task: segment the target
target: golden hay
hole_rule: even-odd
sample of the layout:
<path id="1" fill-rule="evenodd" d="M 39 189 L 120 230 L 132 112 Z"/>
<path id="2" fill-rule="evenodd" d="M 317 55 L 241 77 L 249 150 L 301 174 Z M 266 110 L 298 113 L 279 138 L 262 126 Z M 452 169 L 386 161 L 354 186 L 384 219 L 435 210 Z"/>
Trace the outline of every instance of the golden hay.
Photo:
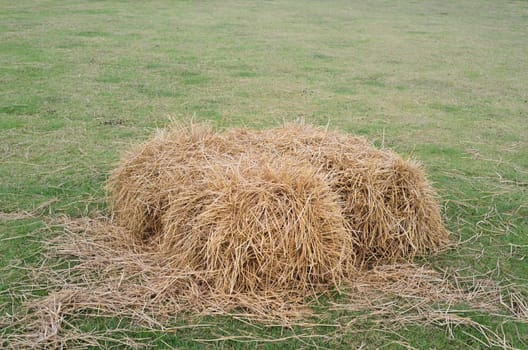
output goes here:
<path id="1" fill-rule="evenodd" d="M 258 321 L 281 326 L 332 327 L 331 336 L 312 334 L 314 328 L 303 335 L 336 339 L 364 322 L 386 326 L 390 332 L 406 324 L 429 324 L 445 326 L 447 331 L 461 324 L 471 327 L 480 343 L 507 348 L 504 336 L 454 312 L 453 305 L 463 303 L 475 310 L 496 310 L 497 305 L 504 304 L 504 296 L 496 283 L 471 276 L 465 280 L 421 267 L 406 263 L 416 255 L 437 250 L 447 244 L 448 234 L 443 226 L 435 195 L 420 167 L 390 151 L 373 149 L 364 139 L 302 124 L 291 124 L 278 128 L 259 131 L 236 129 L 219 133 L 206 126 L 197 125 L 160 132 L 156 137 L 132 150 L 112 173 L 108 185 L 114 216 L 94 219 L 58 219 L 47 224 L 63 226 L 64 233 L 50 242 L 42 258 L 46 262 L 35 271 L 37 279 L 32 287 L 23 286 L 25 302 L 20 312 L 0 317 L 0 338 L 8 348 L 66 348 L 107 347 L 109 341 L 129 348 L 143 345 L 123 336 L 120 328 L 96 333 L 77 328 L 89 317 L 116 317 L 151 330 L 168 332 L 203 326 L 199 324 L 179 325 L 174 322 L 189 318 L 184 314 L 229 315 L 244 322 Z M 328 324 L 299 322 L 294 320 L 313 314 L 311 307 L 321 293 L 341 287 L 344 303 L 331 303 L 330 309 L 344 314 Z M 236 338 L 260 342 L 242 329 L 240 333 L 195 341 L 216 342 Z M 510 293 L 512 315 L 525 322 L 527 313 L 517 312 L 520 296 Z M 49 295 L 35 299 L 33 290 L 49 290 Z M 222 328 L 213 323 L 209 325 L 217 333 Z M 289 337 L 263 339 L 279 342 Z"/>
<path id="2" fill-rule="evenodd" d="M 417 164 L 404 160 L 392 151 L 374 149 L 364 139 L 302 124 L 289 124 L 282 127 L 260 131 L 236 129 L 220 133 L 202 125 L 173 129 L 161 132 L 153 139 L 131 151 L 109 178 L 108 187 L 117 222 L 125 228 L 126 236 L 164 252 L 175 269 L 188 269 L 203 273 L 205 283 L 219 293 L 248 293 L 265 295 L 267 291 L 295 290 L 299 292 L 339 286 L 344 278 L 351 278 L 356 270 L 398 261 L 409 261 L 416 255 L 436 250 L 447 243 L 448 234 L 443 225 L 434 192 Z"/>
<path id="3" fill-rule="evenodd" d="M 338 284 L 343 276 L 343 270 L 354 258 L 353 247 L 337 196 L 313 166 L 288 157 L 272 158 L 265 155 L 252 155 L 233 164 L 225 163 L 206 168 L 199 185 L 201 190 L 199 203 L 195 200 L 196 188 L 190 187 L 169 196 L 169 203 L 162 221 L 164 229 L 162 233 L 161 246 L 174 257 L 175 266 L 190 266 L 193 270 L 209 272 L 210 283 L 217 290 L 225 293 L 291 289 L 302 290 L 324 283 Z"/>

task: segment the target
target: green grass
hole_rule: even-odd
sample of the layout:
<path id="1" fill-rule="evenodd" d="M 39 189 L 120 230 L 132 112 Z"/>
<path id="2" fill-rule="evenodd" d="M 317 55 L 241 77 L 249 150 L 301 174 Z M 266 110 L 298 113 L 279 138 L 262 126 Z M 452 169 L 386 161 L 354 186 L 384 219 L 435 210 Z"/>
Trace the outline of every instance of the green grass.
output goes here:
<path id="1" fill-rule="evenodd" d="M 422 161 L 441 196 L 447 225 L 457 240 L 470 240 L 459 248 L 429 260 L 437 267 L 481 272 L 505 285 L 512 282 L 523 288 L 527 286 L 528 256 L 528 3 L 524 1 L 465 0 L 461 1 L 271 1 L 145 1 L 0 1 L 0 210 L 5 213 L 31 211 L 46 201 L 55 200 L 39 216 L 67 215 L 78 217 L 106 207 L 103 186 L 108 173 L 127 145 L 146 139 L 156 128 L 165 126 L 173 119 L 209 120 L 218 127 L 247 126 L 260 128 L 299 118 L 370 137 L 371 141 Z M 4 219 L 0 224 L 0 267 L 27 266 L 38 261 L 41 219 L 14 220 Z M 167 333 L 136 333 L 160 346 L 201 347 L 192 339 L 214 337 L 215 329 L 223 329 L 223 334 L 247 332 L 278 338 L 282 329 L 258 330 L 233 319 L 212 319 L 218 328 Z M 402 329 L 401 334 L 416 348 L 452 348 L 481 347 L 457 327 L 452 340 L 438 327 L 419 326 Z M 398 348 L 398 337 L 370 330 L 368 325 L 358 325 L 357 332 L 336 340 L 314 339 L 315 344 L 344 348 L 356 346 Z M 506 338 L 517 348 L 528 347 L 526 324 L 505 321 Z M 27 272 L 13 268 L 11 273 L 0 274 L 0 291 L 5 291 Z M 261 343 L 262 348 L 309 346 L 292 338 L 278 343 Z M 493 315 L 474 316 L 494 330 L 502 321 Z M 226 341 L 215 345 L 227 348 L 257 345 Z M 110 323 L 90 321 L 84 327 L 111 327 Z M 8 294 L 0 292 L 0 305 L 11 302 Z M 308 335 L 313 330 L 299 329 L 295 332 Z"/>

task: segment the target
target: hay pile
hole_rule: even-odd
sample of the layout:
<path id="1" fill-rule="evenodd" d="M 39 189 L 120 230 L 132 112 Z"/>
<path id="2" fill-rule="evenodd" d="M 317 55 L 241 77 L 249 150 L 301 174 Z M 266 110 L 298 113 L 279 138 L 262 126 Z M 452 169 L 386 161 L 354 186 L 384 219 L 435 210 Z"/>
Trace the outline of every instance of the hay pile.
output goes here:
<path id="1" fill-rule="evenodd" d="M 239 129 L 217 132 L 202 124 L 165 130 L 130 152 L 113 172 L 107 184 L 113 209 L 110 216 L 74 219 L 57 217 L 44 222 L 55 238 L 46 243 L 41 262 L 17 287 L 3 292 L 24 301 L 20 310 L 0 316 L 0 347 L 12 349 L 58 349 L 123 347 L 136 348 L 144 346 L 128 335 L 143 337 L 146 330 L 174 333 L 201 328 L 212 330 L 210 336 L 191 337 L 194 342 L 221 344 L 231 340 L 262 345 L 296 338 L 303 344 L 317 346 L 313 339 L 319 337 L 330 347 L 350 341 L 350 335 L 374 331 L 392 335 L 406 325 L 431 325 L 444 327 L 447 333 L 462 325 L 469 328 L 477 345 L 511 348 L 500 326 L 502 333 L 482 325 L 467 316 L 467 309 L 499 315 L 503 306 L 511 317 L 526 322 L 525 302 L 520 291 L 506 292 L 486 275 L 461 277 L 456 271 L 437 271 L 407 263 L 415 257 L 443 248 L 449 240 L 432 190 L 419 166 L 390 151 L 373 149 L 364 139 L 299 124 L 289 124 L 279 128 L 258 131 Z M 341 303 L 330 301 L 330 310 L 340 313 L 338 317 L 305 318 L 318 311 L 310 305 L 319 299 L 306 297 L 341 287 Z M 224 321 L 202 323 L 199 315 L 228 315 L 257 331 L 224 329 Z M 291 329 L 278 339 L 274 333 L 262 339 L 263 329 L 254 321 Z M 86 319 L 99 322 L 102 317 L 118 320 L 116 328 L 97 330 L 87 326 Z M 48 291 L 46 296 L 37 297 L 35 291 Z"/>
<path id="2" fill-rule="evenodd" d="M 357 272 L 378 265 L 410 260 L 415 256 L 437 250 L 447 243 L 448 238 L 433 191 L 419 166 L 390 151 L 374 149 L 364 139 L 301 124 L 289 124 L 282 127 L 260 131 L 239 129 L 217 132 L 204 125 L 178 127 L 158 133 L 153 139 L 135 148 L 122 160 L 109 179 L 108 188 L 116 222 L 124 228 L 122 239 L 158 252 L 163 255 L 164 268 L 176 271 L 192 271 L 198 289 L 203 288 L 218 295 L 248 295 L 263 298 L 269 295 L 304 295 L 342 285 L 344 281 L 351 280 Z"/>

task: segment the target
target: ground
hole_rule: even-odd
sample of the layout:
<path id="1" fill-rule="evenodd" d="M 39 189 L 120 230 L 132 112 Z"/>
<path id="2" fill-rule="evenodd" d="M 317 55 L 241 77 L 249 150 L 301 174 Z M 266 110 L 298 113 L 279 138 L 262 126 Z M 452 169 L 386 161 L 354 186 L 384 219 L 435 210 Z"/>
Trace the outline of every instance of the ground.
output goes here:
<path id="1" fill-rule="evenodd" d="M 491 278 L 505 295 L 517 295 L 512 308 L 526 315 L 528 235 L 528 3 L 524 1 L 465 0 L 461 1 L 289 1 L 145 1 L 0 1 L 0 269 L 0 315 L 11 313 L 21 301 L 12 295 L 17 281 L 25 280 L 31 267 L 38 263 L 48 219 L 62 215 L 73 217 L 89 216 L 106 208 L 103 184 L 123 150 L 175 120 L 209 121 L 218 128 L 244 126 L 260 128 L 298 119 L 365 136 L 381 147 L 388 147 L 422 162 L 439 195 L 446 223 L 458 247 L 423 261 L 437 269 Z M 217 326 L 165 333 L 136 331 L 134 337 L 146 339 L 158 347 L 201 347 L 195 339 L 212 339 L 230 333 L 266 336 L 267 341 L 249 341 L 266 348 L 314 346 L 349 347 L 484 348 L 466 326 L 454 327 L 451 333 L 440 325 L 406 326 L 396 334 L 386 333 L 363 321 L 333 344 L 322 336 L 307 343 L 292 334 L 324 334 L 325 329 L 301 328 L 291 330 L 259 328 L 232 318 L 214 317 L 200 320 Z M 470 313 L 466 316 L 504 335 L 508 347 L 527 348 L 528 323 L 502 314 Z M 111 327 L 121 324 L 116 319 L 85 322 L 84 329 Z M 220 347 L 246 347 L 238 338 L 213 342 Z M 342 315 L 322 310 L 322 318 L 336 323 Z"/>

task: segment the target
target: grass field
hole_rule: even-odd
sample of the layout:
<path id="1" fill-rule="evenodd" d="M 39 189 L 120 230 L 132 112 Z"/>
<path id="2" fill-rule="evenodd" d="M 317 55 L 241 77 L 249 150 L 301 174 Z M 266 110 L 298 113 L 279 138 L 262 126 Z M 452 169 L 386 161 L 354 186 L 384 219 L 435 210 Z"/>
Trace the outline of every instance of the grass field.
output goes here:
<path id="1" fill-rule="evenodd" d="M 168 125 L 171 120 L 208 120 L 218 127 L 246 126 L 261 128 L 299 119 L 366 136 L 379 146 L 388 147 L 422 162 L 440 195 L 446 223 L 454 240 L 464 242 L 456 248 L 426 261 L 437 269 L 487 277 L 497 282 L 506 295 L 517 295 L 516 301 L 506 300 L 520 315 L 528 313 L 528 1 L 465 0 L 461 1 L 231 1 L 17 1 L 0 1 L 0 315 L 13 312 L 21 301 L 19 282 L 27 280 L 30 268 L 38 263 L 42 240 L 52 235 L 45 226 L 46 219 L 63 214 L 73 217 L 88 216 L 106 207 L 103 186 L 110 170 L 128 145 L 144 140 L 156 129 Z M 319 346 L 333 348 L 485 348 L 473 331 L 462 325 L 449 331 L 440 325 L 405 326 L 396 333 L 383 332 L 367 321 L 352 325 L 338 338 L 324 338 L 326 328 L 289 328 L 252 326 L 230 317 L 210 317 L 198 320 L 215 326 L 170 332 L 132 331 L 132 336 L 158 347 L 203 347 L 196 339 L 213 339 L 227 335 L 253 335 L 264 340 L 243 342 L 244 337 L 210 343 L 221 348 L 242 348 L 256 345 L 266 348 L 293 348 Z M 462 314 L 503 335 L 505 344 L 514 348 L 528 348 L 528 323 L 505 313 L 466 313 Z M 100 319 L 78 325 L 85 330 L 119 327 L 121 321 Z M 321 309 L 321 319 L 338 324 L 343 315 Z"/>

